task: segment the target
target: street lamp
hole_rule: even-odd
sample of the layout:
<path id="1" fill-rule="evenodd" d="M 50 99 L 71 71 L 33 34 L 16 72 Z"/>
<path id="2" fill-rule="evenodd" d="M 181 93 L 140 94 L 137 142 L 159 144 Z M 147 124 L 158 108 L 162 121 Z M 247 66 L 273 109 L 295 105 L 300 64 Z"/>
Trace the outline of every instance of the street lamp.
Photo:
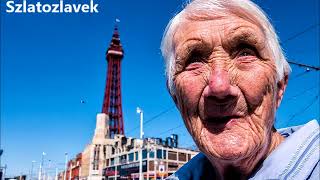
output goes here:
<path id="1" fill-rule="evenodd" d="M 40 166 L 39 171 L 39 176 L 38 180 L 41 180 L 42 178 L 42 171 L 43 165 L 44 157 L 46 154 L 47 153 L 43 152 L 41 158 Z"/>
<path id="2" fill-rule="evenodd" d="M 141 110 L 138 106 L 136 110 L 136 111 L 139 115 L 140 113 L 140 144 L 139 148 L 140 146 L 139 153 L 139 180 L 143 180 L 142 169 L 142 152 L 143 136 L 143 113 L 142 108 Z"/>
<path id="3" fill-rule="evenodd" d="M 68 154 L 69 153 L 65 152 L 65 167 L 64 176 L 64 180 L 66 180 L 67 170 L 68 156 Z"/>
<path id="4" fill-rule="evenodd" d="M 55 180 L 58 180 L 58 168 L 56 166 L 55 171 Z"/>
<path id="5" fill-rule="evenodd" d="M 33 160 L 32 163 L 30 173 L 30 180 L 33 180 L 33 171 L 34 163 L 37 161 Z"/>
<path id="6" fill-rule="evenodd" d="M 143 113 L 142 108 L 141 110 L 138 106 L 136 110 L 136 111 L 139 115 L 140 113 L 140 139 L 143 140 L 143 134 L 144 136 L 143 127 Z"/>
<path id="7" fill-rule="evenodd" d="M 115 162 L 114 161 L 115 165 L 115 172 L 114 177 L 115 175 L 115 180 L 117 180 L 117 161 L 118 157 L 116 156 L 114 160 Z"/>
<path id="8" fill-rule="evenodd" d="M 49 173 L 47 172 L 51 170 L 51 160 L 48 160 L 48 166 L 47 171 L 45 175 L 46 177 L 46 179 L 50 180 L 51 178 Z"/>

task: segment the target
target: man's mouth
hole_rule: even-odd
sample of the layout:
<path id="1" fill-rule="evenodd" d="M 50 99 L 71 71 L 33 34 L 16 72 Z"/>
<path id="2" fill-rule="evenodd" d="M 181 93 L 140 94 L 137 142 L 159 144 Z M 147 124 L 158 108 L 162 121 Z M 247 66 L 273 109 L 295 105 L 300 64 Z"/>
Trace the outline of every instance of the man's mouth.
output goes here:
<path id="1" fill-rule="evenodd" d="M 221 116 L 217 117 L 213 117 L 207 118 L 203 120 L 204 123 L 211 126 L 211 125 L 214 126 L 216 126 L 214 125 L 219 126 L 224 125 L 231 121 L 235 121 L 241 117 L 239 116 Z"/>

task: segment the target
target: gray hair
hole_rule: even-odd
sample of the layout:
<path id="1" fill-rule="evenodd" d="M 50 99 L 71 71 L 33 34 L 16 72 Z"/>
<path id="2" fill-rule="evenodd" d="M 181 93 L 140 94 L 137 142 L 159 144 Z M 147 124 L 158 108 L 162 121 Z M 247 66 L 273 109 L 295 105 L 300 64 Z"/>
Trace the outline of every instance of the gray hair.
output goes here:
<path id="1" fill-rule="evenodd" d="M 161 44 L 161 48 L 162 54 L 165 60 L 166 66 L 166 74 L 168 82 L 168 87 L 171 94 L 175 94 L 175 88 L 173 84 L 173 76 L 175 72 L 175 59 L 176 59 L 174 50 L 173 37 L 174 33 L 177 31 L 178 25 L 182 22 L 186 20 L 206 20 L 211 19 L 218 15 L 218 16 L 232 14 L 242 18 L 260 27 L 263 31 L 266 38 L 266 45 L 269 49 L 275 61 L 277 73 L 277 81 L 283 80 L 284 76 L 290 74 L 291 69 L 288 63 L 279 43 L 278 37 L 273 27 L 269 21 L 263 10 L 255 4 L 249 0 L 194 0 L 186 6 L 183 10 L 170 20 L 165 30 L 162 40 Z"/>

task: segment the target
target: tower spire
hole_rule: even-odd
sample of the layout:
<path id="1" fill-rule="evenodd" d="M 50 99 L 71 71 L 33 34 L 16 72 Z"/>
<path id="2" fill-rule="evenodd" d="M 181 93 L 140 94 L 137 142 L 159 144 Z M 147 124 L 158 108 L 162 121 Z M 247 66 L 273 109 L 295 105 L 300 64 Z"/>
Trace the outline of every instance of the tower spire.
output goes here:
<path id="1" fill-rule="evenodd" d="M 120 42 L 120 38 L 117 24 L 116 23 L 114 30 L 112 38 L 108 49 L 106 53 L 106 59 L 108 63 L 106 83 L 104 97 L 103 101 L 102 112 L 109 116 L 109 138 L 113 138 L 115 134 L 124 134 L 124 127 L 122 110 L 121 93 L 121 61 L 124 56 L 124 52 L 122 46 Z"/>

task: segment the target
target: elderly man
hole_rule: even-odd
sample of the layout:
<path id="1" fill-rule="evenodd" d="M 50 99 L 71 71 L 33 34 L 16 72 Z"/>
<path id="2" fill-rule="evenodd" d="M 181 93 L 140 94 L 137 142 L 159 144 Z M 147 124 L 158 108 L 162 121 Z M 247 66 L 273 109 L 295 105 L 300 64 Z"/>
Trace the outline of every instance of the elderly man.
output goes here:
<path id="1" fill-rule="evenodd" d="M 319 126 L 316 120 L 312 121 L 303 126 L 288 128 L 277 131 L 274 127 L 275 115 L 281 101 L 287 85 L 290 68 L 284 56 L 278 41 L 275 31 L 262 10 L 252 2 L 247 0 L 194 0 L 172 19 L 168 25 L 162 41 L 162 52 L 166 62 L 167 83 L 169 91 L 179 110 L 186 126 L 201 152 L 194 158 L 175 173 L 168 179 L 310 179 L 319 179 Z"/>

